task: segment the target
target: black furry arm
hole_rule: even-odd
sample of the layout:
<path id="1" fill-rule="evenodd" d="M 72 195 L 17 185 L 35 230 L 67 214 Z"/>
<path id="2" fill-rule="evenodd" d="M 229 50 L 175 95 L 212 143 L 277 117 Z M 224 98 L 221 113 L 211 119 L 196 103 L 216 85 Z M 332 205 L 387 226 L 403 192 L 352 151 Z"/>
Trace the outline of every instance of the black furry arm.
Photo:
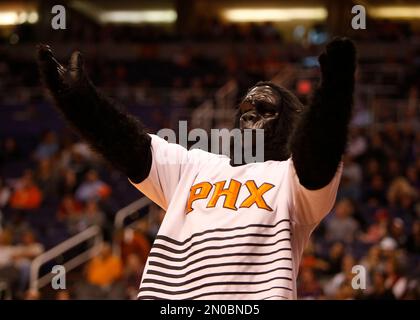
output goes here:
<path id="1" fill-rule="evenodd" d="M 313 190 L 319 189 L 327 185 L 334 177 L 346 147 L 348 128 L 352 112 L 354 85 L 354 79 L 356 64 L 356 50 L 354 45 L 349 39 L 337 38 L 327 45 L 326 49 L 319 57 L 322 77 L 320 85 L 315 92 L 310 107 L 305 110 L 295 129 L 290 142 L 290 149 L 292 153 L 292 159 L 300 182 L 305 188 Z"/>
<path id="2" fill-rule="evenodd" d="M 51 50 L 48 46 L 42 45 L 38 47 L 38 65 L 44 85 L 49 89 L 55 101 L 55 105 L 74 129 L 97 151 L 113 166 L 128 176 L 133 182 L 138 183 L 142 181 L 148 176 L 152 164 L 151 139 L 140 121 L 125 111 L 122 106 L 102 95 L 94 86 L 85 74 L 81 56 L 79 52 L 73 53 L 68 67 L 64 68 L 54 57 Z"/>

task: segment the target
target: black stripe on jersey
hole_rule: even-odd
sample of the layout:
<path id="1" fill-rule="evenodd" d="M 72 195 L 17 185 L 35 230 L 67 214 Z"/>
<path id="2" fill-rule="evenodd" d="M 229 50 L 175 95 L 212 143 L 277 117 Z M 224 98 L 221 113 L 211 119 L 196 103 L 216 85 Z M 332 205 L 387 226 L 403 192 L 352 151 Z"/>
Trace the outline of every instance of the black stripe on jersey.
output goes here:
<path id="1" fill-rule="evenodd" d="M 152 274 L 166 277 L 175 278 L 181 278 L 196 272 L 204 269 L 211 268 L 230 266 L 253 266 L 268 265 L 276 262 L 283 261 L 292 261 L 292 258 L 280 258 L 272 260 L 265 262 L 234 262 L 214 264 L 209 264 L 192 269 L 182 274 L 170 274 L 157 271 L 153 269 L 149 269 L 146 274 Z M 166 269 L 175 270 L 181 270 L 184 268 L 165 264 L 156 261 L 152 261 L 148 264 L 151 266 L 154 266 Z M 293 268 L 286 268 L 291 270 Z"/>
<path id="2" fill-rule="evenodd" d="M 205 296 L 218 295 L 244 294 L 256 294 L 272 290 L 273 289 L 281 289 L 289 291 L 292 291 L 292 289 L 288 287 L 280 286 L 276 286 L 265 289 L 264 289 L 256 291 L 228 291 L 208 292 L 189 297 L 182 299 L 183 300 L 188 300 L 197 299 Z M 139 299 L 166 299 L 155 296 L 149 295 L 142 295 L 142 291 L 147 291 L 143 289 L 153 289 L 151 290 L 146 290 L 149 291 L 153 291 L 166 294 L 171 295 L 181 294 L 183 292 L 173 292 L 160 289 L 158 289 L 147 287 L 149 288 L 142 288 L 140 294 Z M 187 293 L 193 290 L 188 290 L 188 291 L 184 293 Z M 250 284 L 254 284 L 256 283 L 252 283 Z M 245 284 L 247 283 L 242 283 Z"/>
<path id="3" fill-rule="evenodd" d="M 175 282 L 168 282 L 161 280 L 150 278 L 145 278 L 141 283 L 150 283 L 162 285 L 171 287 L 183 286 L 207 278 L 211 277 L 224 276 L 228 276 L 232 275 L 234 276 L 257 275 L 262 275 L 271 273 L 277 271 L 283 270 L 287 270 L 291 271 L 291 268 L 278 267 L 273 269 L 264 271 L 256 272 L 228 272 L 210 273 L 206 274 L 193 278 L 187 280 L 183 282 L 173 283 Z M 292 279 L 288 277 L 281 277 L 277 279 L 292 281 Z"/>
<path id="4" fill-rule="evenodd" d="M 254 252 L 241 252 L 229 253 L 221 254 L 217 255 L 217 254 L 209 256 L 202 257 L 195 260 L 189 262 L 182 266 L 182 268 L 185 268 L 193 264 L 204 260 L 220 258 L 232 257 L 239 256 L 267 256 L 283 251 L 292 251 L 292 249 L 290 248 L 281 248 L 271 252 L 264 252 L 260 253 Z M 164 254 L 157 253 L 153 256 L 175 262 L 184 260 L 184 258 L 180 259 L 172 258 L 164 255 Z"/>
<path id="5" fill-rule="evenodd" d="M 208 233 L 219 232 L 226 232 L 238 230 L 242 230 L 253 227 L 269 228 L 273 228 L 279 225 L 280 223 L 285 222 L 290 222 L 290 220 L 288 219 L 282 219 L 273 225 L 259 224 L 250 224 L 250 225 L 231 228 L 219 228 L 207 230 L 199 233 L 192 234 L 190 237 L 183 241 L 179 241 L 164 235 L 159 235 L 155 238 L 157 239 L 164 240 L 173 244 L 181 246 L 187 243 L 193 239 L 195 237 L 203 235 Z"/>
<path id="6" fill-rule="evenodd" d="M 171 291 L 154 287 L 144 287 L 140 288 L 141 292 L 148 291 L 157 292 L 166 294 L 171 295 L 175 295 L 188 293 L 201 289 L 208 287 L 222 285 L 254 285 L 266 283 L 275 280 L 286 280 L 291 281 L 291 279 L 286 277 L 276 277 L 261 281 L 254 281 L 244 282 L 238 281 L 224 282 L 226 281 L 218 282 L 211 282 L 207 283 L 191 288 L 183 290 L 175 291 Z M 284 289 L 288 289 L 288 290 L 292 291 L 292 289 L 288 287 L 284 287 Z M 154 281 L 156 282 L 151 282 L 158 284 L 158 281 Z"/>
<path id="7" fill-rule="evenodd" d="M 272 246 L 285 241 L 290 241 L 290 237 L 285 237 L 287 238 L 282 238 L 274 242 L 270 243 L 238 243 L 226 245 L 205 247 L 192 252 L 183 257 L 175 258 L 171 258 L 174 259 L 178 259 L 178 261 L 182 261 L 202 252 L 209 250 L 214 250 L 228 248 L 240 247 L 242 246 L 265 247 Z M 172 252 L 171 250 L 172 248 L 165 246 L 161 245 L 158 247 L 167 251 Z M 152 251 L 149 256 L 152 257 L 157 256 L 158 253 Z M 177 260 L 173 260 L 171 261 L 175 261 Z"/>
<path id="8" fill-rule="evenodd" d="M 269 299 L 278 297 L 284 299 L 288 300 L 288 298 L 284 296 L 280 295 L 272 295 L 274 296 L 270 296 L 262 299 L 263 300 L 267 300 Z"/>
<path id="9" fill-rule="evenodd" d="M 188 254 L 186 256 L 177 258 L 165 255 L 161 253 L 157 252 L 150 252 L 149 257 L 156 257 L 168 260 L 175 262 L 179 262 L 184 261 L 189 258 L 199 253 L 209 250 L 213 250 L 229 248 L 242 247 L 267 247 L 272 246 L 284 241 L 290 241 L 290 238 L 283 238 L 271 243 L 237 243 L 225 245 L 208 247 L 199 249 Z M 287 248 L 282 248 L 285 249 Z"/>
<path id="10" fill-rule="evenodd" d="M 236 239 L 234 238 L 253 237 L 273 237 L 277 235 L 282 232 L 289 231 L 290 231 L 289 227 L 284 229 L 278 230 L 278 231 L 272 234 L 268 234 L 254 233 L 243 234 L 226 237 L 219 237 L 207 238 L 196 242 L 192 242 L 190 246 L 185 248 L 186 249 L 180 249 L 178 250 L 171 247 L 166 246 L 162 244 L 157 244 L 156 241 L 152 248 L 159 248 L 174 253 L 183 253 L 188 251 L 195 245 L 201 244 L 210 241 L 227 240 Z"/>

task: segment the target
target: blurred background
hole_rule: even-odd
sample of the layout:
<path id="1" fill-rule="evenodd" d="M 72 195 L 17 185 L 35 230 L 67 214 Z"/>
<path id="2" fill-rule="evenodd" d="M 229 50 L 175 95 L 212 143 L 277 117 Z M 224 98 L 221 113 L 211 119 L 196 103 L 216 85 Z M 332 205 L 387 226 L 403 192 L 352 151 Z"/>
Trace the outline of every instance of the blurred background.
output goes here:
<path id="1" fill-rule="evenodd" d="M 342 181 L 334 209 L 315 231 L 303 257 L 298 282 L 298 295 L 302 299 L 420 299 L 420 6 L 417 1 L 394 1 L 378 0 L 356 1 L 342 0 L 254 1 L 250 0 L 60 1 L 66 10 L 65 29 L 54 30 L 51 25 L 55 1 L 6 1 L 0 1 L 0 299 L 135 299 L 142 269 L 164 213 L 129 184 L 126 178 L 108 166 L 68 129 L 53 109 L 40 86 L 35 60 L 35 45 L 41 42 L 51 45 L 60 61 L 65 63 L 72 51 L 77 49 L 83 52 L 89 74 L 97 86 L 122 103 L 154 132 L 162 128 L 177 128 L 179 120 L 187 120 L 190 128 L 231 128 L 235 106 L 248 87 L 260 80 L 272 80 L 292 90 L 306 104 L 319 78 L 317 56 L 328 40 L 335 35 L 346 35 L 355 40 L 360 53 L 354 114 Z M 351 9 L 356 3 L 367 8 L 366 29 L 351 30 Z M 66 290 L 51 289 L 51 268 L 58 263 L 67 269 Z M 357 264 L 367 269 L 366 290 L 352 290 L 352 267 Z"/>

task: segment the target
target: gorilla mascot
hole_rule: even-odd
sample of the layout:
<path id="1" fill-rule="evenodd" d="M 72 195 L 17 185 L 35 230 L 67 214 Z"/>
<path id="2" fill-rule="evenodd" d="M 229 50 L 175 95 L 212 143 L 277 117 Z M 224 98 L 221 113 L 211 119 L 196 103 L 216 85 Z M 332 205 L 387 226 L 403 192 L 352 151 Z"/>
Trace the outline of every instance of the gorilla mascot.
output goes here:
<path id="1" fill-rule="evenodd" d="M 116 168 L 125 174 L 134 186 L 163 209 L 166 213 L 143 272 L 138 299 L 296 299 L 296 280 L 302 253 L 314 228 L 333 207 L 342 171 L 342 156 L 346 148 L 348 127 L 352 110 L 356 63 L 356 50 L 354 44 L 347 38 L 334 38 L 319 57 L 321 80 L 308 107 L 304 107 L 291 92 L 270 82 L 259 82 L 250 89 L 239 105 L 236 122 L 240 129 L 264 129 L 264 161 L 234 165 L 229 157 L 210 153 L 197 149 L 189 150 L 147 132 L 143 124 L 122 107 L 99 92 L 91 82 L 84 70 L 81 54 L 74 51 L 67 67 L 62 66 L 54 57 L 49 45 L 38 46 L 38 62 L 42 80 L 54 99 L 55 106 L 79 135 Z"/>

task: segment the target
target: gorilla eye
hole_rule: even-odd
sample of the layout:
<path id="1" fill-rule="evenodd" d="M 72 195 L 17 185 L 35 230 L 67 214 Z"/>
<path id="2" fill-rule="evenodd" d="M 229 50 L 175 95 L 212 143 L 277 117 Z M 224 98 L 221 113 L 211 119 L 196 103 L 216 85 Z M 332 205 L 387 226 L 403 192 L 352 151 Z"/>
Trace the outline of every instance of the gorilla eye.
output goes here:
<path id="1" fill-rule="evenodd" d="M 263 102 L 260 102 L 256 103 L 256 108 L 259 113 L 263 115 L 270 116 L 275 114 L 276 112 L 276 108 L 274 105 L 267 103 Z"/>

